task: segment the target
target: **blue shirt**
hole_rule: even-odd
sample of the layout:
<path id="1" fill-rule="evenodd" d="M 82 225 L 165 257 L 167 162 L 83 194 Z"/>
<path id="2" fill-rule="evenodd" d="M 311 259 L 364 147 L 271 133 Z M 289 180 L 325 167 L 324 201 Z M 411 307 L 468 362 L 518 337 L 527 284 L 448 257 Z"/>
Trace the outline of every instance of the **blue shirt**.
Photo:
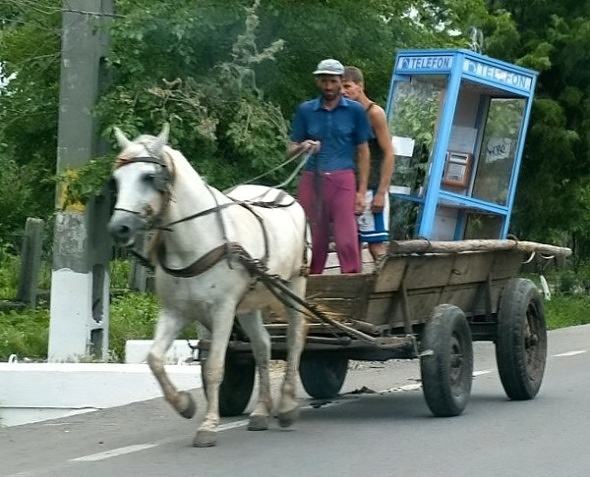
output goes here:
<path id="1" fill-rule="evenodd" d="M 316 160 L 320 171 L 355 169 L 355 160 L 357 146 L 368 141 L 371 129 L 365 110 L 360 103 L 341 97 L 339 102 L 335 108 L 331 110 L 323 109 L 321 98 L 312 99 L 303 103 L 298 107 L 293 123 L 291 138 L 292 142 L 301 142 L 307 139 L 317 140 L 321 142 L 320 151 L 316 154 L 311 156 L 306 165 L 306 170 L 316 170 Z"/>

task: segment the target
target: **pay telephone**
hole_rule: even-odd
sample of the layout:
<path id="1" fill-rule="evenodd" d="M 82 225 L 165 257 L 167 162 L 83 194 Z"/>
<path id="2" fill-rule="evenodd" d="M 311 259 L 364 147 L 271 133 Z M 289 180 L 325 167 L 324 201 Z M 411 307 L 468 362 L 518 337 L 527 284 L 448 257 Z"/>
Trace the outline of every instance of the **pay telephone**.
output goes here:
<path id="1" fill-rule="evenodd" d="M 473 158 L 472 154 L 460 152 L 448 151 L 446 155 L 445 166 L 442 180 L 442 184 L 448 186 L 462 189 L 467 188 L 470 180 Z"/>

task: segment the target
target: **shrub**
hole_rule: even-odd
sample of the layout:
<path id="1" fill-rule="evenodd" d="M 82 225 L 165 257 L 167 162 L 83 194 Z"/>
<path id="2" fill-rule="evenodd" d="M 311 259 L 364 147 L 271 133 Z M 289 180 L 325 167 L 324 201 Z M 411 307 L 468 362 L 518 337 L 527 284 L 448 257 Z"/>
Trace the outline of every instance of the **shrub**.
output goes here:
<path id="1" fill-rule="evenodd" d="M 559 291 L 564 294 L 568 295 L 574 294 L 576 288 L 578 284 L 578 278 L 576 274 L 573 270 L 563 270 L 559 275 Z"/>
<path id="2" fill-rule="evenodd" d="M 0 299 L 10 300 L 15 298 L 18 284 L 19 264 L 19 260 L 12 247 L 6 244 L 0 243 Z"/>
<path id="3" fill-rule="evenodd" d="M 112 358 L 116 361 L 124 361 L 124 351 L 126 339 L 149 339 L 153 336 L 155 324 L 157 319 L 159 306 L 156 297 L 151 294 L 130 293 L 113 299 L 110 310 L 109 343 Z"/>
<path id="4" fill-rule="evenodd" d="M 551 301 L 545 301 L 545 311 L 548 328 L 553 329 L 590 323 L 590 298 L 583 295 L 575 296 L 554 296 Z"/>
<path id="5" fill-rule="evenodd" d="M 48 343 L 49 317 L 49 310 L 45 309 L 34 309 L 36 310 L 14 311 L 0 313 L 0 360 L 6 361 L 11 354 L 17 354 L 20 358 L 25 357 L 37 360 L 46 359 Z"/>
<path id="6" fill-rule="evenodd" d="M 27 215 L 31 215 L 32 191 L 32 185 L 28 179 L 27 174 L 24 168 L 18 166 L 15 162 L 0 155 L 0 190 L 10 193 L 3 193 L 0 203 L 0 242 L 7 242 L 14 243 L 17 241 L 18 231 L 22 230 L 25 224 Z"/>
<path id="7" fill-rule="evenodd" d="M 124 289 L 128 288 L 130 268 L 130 264 L 129 260 L 118 259 L 110 261 L 110 285 L 112 289 Z"/>

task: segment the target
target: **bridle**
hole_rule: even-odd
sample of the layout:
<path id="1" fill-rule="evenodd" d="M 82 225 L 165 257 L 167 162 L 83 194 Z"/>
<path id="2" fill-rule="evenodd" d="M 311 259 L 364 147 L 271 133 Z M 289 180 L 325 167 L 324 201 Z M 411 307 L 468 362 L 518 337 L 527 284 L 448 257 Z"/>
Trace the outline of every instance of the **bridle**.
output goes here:
<path id="1" fill-rule="evenodd" d="M 151 152 L 147 144 L 142 143 L 150 155 L 144 156 L 139 156 L 128 158 L 124 156 L 118 156 L 115 163 L 115 170 L 130 164 L 137 163 L 149 163 L 158 165 L 159 169 L 154 178 L 154 188 L 163 195 L 163 202 L 158 214 L 153 217 L 151 208 L 143 212 L 119 207 L 115 207 L 113 211 L 121 211 L 138 216 L 148 222 L 148 229 L 158 228 L 159 218 L 167 208 L 171 198 L 171 186 L 174 182 L 175 174 L 173 161 L 167 161 L 163 158 L 159 158 Z"/>

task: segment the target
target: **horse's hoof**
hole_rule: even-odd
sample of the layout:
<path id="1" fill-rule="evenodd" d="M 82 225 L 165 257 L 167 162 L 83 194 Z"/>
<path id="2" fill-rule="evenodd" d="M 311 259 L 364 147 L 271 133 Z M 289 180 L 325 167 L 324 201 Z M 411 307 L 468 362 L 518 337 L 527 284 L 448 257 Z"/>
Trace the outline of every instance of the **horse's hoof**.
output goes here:
<path id="1" fill-rule="evenodd" d="M 278 414 L 279 425 L 282 427 L 290 427 L 297 419 L 299 415 L 299 408 L 294 408 L 293 410 Z"/>
<path id="2" fill-rule="evenodd" d="M 248 428 L 249 431 L 259 431 L 268 430 L 269 426 L 269 422 L 268 416 L 260 415 L 254 415 L 249 417 L 249 421 Z"/>
<path id="3" fill-rule="evenodd" d="M 216 431 L 202 430 L 204 431 L 198 431 L 193 440 L 193 447 L 212 447 L 216 445 L 217 435 Z"/>
<path id="4" fill-rule="evenodd" d="M 181 416 L 188 419 L 192 418 L 196 412 L 196 406 L 194 401 L 192 397 L 188 392 L 184 391 L 179 391 L 179 406 L 178 411 Z"/>

